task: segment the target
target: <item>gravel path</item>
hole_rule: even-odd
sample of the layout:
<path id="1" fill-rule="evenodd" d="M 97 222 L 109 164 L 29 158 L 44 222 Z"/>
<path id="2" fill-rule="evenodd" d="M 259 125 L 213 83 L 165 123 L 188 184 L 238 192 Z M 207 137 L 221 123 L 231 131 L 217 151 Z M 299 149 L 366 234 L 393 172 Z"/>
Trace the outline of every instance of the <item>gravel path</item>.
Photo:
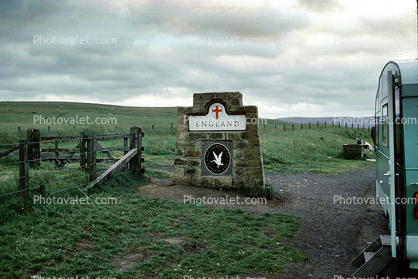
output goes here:
<path id="1" fill-rule="evenodd" d="M 334 196 L 345 198 L 359 197 L 364 198 L 375 198 L 375 166 L 373 165 L 364 170 L 349 172 L 339 175 L 314 174 L 310 173 L 302 174 L 288 174 L 266 173 L 266 180 L 276 186 L 279 191 L 279 196 L 283 203 L 276 204 L 276 212 L 293 215 L 301 217 L 300 229 L 297 235 L 288 244 L 305 252 L 310 257 L 307 261 L 290 265 L 285 269 L 281 278 L 333 278 L 335 274 L 348 278 L 355 270 L 351 265 L 351 260 L 364 248 L 380 234 L 388 234 L 387 229 L 388 222 L 383 214 L 379 205 L 363 204 L 345 204 L 338 201 L 334 203 Z"/>

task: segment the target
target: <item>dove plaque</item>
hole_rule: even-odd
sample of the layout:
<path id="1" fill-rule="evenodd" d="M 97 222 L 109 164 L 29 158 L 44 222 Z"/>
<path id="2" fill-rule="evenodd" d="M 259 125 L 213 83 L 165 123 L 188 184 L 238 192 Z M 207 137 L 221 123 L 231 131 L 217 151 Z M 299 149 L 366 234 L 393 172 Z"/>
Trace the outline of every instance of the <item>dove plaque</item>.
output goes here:
<path id="1" fill-rule="evenodd" d="M 210 141 L 206 141 L 202 143 L 202 149 L 204 150 L 202 158 L 202 162 L 204 162 L 204 166 L 202 169 L 202 175 L 220 175 L 224 176 L 231 175 L 230 167 L 231 161 L 230 151 L 232 142 L 226 141 L 216 142 Z"/>

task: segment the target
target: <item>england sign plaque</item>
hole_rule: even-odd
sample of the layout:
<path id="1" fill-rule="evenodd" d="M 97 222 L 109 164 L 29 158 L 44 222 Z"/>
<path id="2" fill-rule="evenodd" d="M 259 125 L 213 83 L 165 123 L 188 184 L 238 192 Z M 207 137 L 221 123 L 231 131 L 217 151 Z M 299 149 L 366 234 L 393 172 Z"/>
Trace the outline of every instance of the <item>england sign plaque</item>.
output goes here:
<path id="1" fill-rule="evenodd" d="M 246 130 L 246 119 L 245 115 L 229 115 L 226 110 L 224 105 L 220 103 L 213 103 L 209 108 L 208 114 L 201 116 L 195 116 L 193 115 L 189 116 L 189 131 L 217 130 L 221 130 L 225 131 L 230 130 Z"/>

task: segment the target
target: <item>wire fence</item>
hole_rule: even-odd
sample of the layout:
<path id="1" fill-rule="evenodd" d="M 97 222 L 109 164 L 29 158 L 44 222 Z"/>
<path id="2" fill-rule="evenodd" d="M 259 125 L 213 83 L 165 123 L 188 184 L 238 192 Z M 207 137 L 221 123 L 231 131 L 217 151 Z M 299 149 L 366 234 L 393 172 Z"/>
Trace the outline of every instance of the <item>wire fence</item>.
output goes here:
<path id="1" fill-rule="evenodd" d="M 265 129 L 275 130 L 280 131 L 278 130 L 287 131 L 293 131 L 298 130 L 296 131 L 306 130 L 319 129 L 328 127 L 343 128 L 354 130 L 362 131 L 366 131 L 370 132 L 371 128 L 370 126 L 357 124 L 357 125 L 353 124 L 353 123 L 348 125 L 346 122 L 343 126 L 341 123 L 335 123 L 333 122 L 329 123 L 325 122 L 319 123 L 321 122 L 309 123 L 311 122 L 307 123 L 297 123 L 289 124 L 291 123 L 283 124 L 267 124 L 259 123 L 259 129 L 262 129 L 267 130 Z"/>
<path id="2" fill-rule="evenodd" d="M 66 125 L 56 126 L 52 126 L 38 125 L 37 128 L 41 133 L 45 135 L 54 134 L 58 133 L 59 134 L 64 133 L 68 135 L 77 134 L 81 132 L 86 130 L 85 126 Z M 100 133 L 106 132 L 107 133 L 113 132 L 118 133 L 129 130 L 131 126 L 123 125 L 116 125 L 114 126 L 110 125 L 106 125 L 106 127 L 98 126 L 87 127 L 87 130 L 90 129 Z M 149 123 L 141 125 L 142 130 L 145 131 L 160 130 L 162 129 L 175 131 L 177 128 L 177 123 L 172 122 L 161 124 L 162 123 L 150 124 Z M 25 134 L 28 129 L 32 129 L 30 125 L 26 126 L 10 126 L 2 128 L 2 132 L 6 134 L 20 135 L 21 136 Z"/>
<path id="3" fill-rule="evenodd" d="M 340 122 L 336 121 L 326 122 L 328 121 L 320 122 L 296 123 L 287 123 L 275 120 L 259 118 L 257 121 L 260 130 L 266 129 L 281 131 L 295 131 L 317 129 L 328 127 L 336 127 L 362 131 L 369 131 L 373 125 L 366 122 L 366 126 L 364 120 L 361 125 L 353 121 L 346 121 Z M 146 124 L 142 125 L 142 130 L 147 133 L 153 133 L 170 132 L 175 133 L 177 130 L 177 123 L 173 122 L 168 123 Z M 70 126 L 63 128 L 57 128 L 53 126 L 42 127 L 41 133 L 48 134 L 56 132 L 61 133 L 79 133 L 79 131 L 84 129 L 74 126 Z M 26 131 L 22 125 L 17 127 L 8 127 L 6 133 L 10 133 L 16 135 L 23 135 Z M 117 132 L 126 131 L 130 127 L 118 125 L 112 126 L 108 125 L 105 130 L 108 132 Z M 95 132 L 99 132 L 102 130 L 100 129 Z M 247 123 L 251 125 L 256 123 Z M 0 152 L 0 158 L 1 156 L 1 151 Z"/>

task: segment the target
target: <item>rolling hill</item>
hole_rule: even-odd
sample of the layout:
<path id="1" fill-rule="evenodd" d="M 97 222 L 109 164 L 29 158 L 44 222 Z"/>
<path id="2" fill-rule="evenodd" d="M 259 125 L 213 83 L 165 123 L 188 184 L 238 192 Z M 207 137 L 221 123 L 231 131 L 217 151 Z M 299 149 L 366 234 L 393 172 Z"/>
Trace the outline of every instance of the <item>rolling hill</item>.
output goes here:
<path id="1" fill-rule="evenodd" d="M 368 117 L 297 117 L 277 118 L 276 120 L 288 122 L 300 123 L 304 124 L 313 123 L 318 123 L 316 122 L 323 123 L 332 124 L 333 121 L 335 126 L 340 123 L 344 127 L 346 123 L 348 128 L 353 124 L 356 128 L 358 124 L 361 127 L 371 127 L 375 126 L 374 119 L 373 115 Z"/>

